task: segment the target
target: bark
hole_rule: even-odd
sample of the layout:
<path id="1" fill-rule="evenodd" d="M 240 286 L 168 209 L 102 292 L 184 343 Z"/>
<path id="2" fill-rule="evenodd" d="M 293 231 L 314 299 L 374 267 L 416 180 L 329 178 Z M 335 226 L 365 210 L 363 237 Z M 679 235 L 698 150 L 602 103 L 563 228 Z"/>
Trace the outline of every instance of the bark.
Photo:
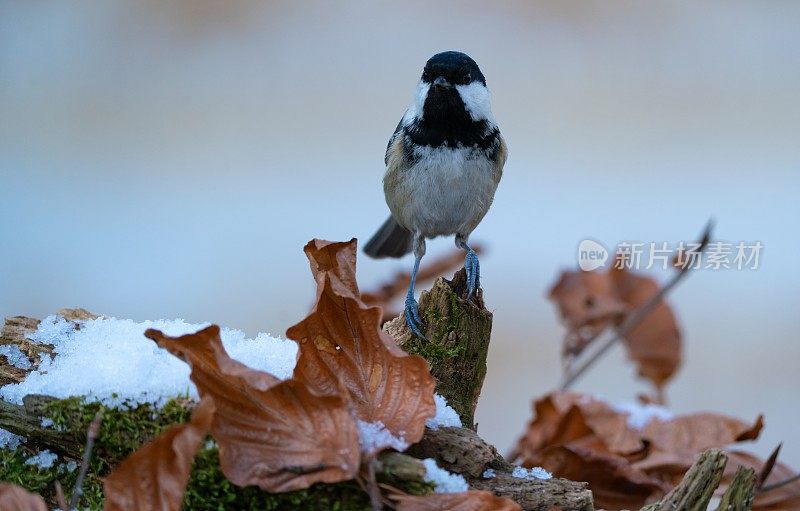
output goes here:
<path id="1" fill-rule="evenodd" d="M 0 429 L 4 429 L 13 433 L 27 438 L 26 445 L 46 449 L 74 458 L 80 458 L 83 446 L 82 442 L 73 436 L 55 429 L 42 427 L 41 423 L 42 403 L 53 399 L 42 396 L 25 396 L 23 405 L 17 405 L 0 399 Z"/>
<path id="2" fill-rule="evenodd" d="M 671 511 L 678 510 L 689 511 L 705 511 L 714 492 L 721 482 L 727 460 L 727 456 L 722 450 L 712 449 L 704 452 L 699 459 L 687 472 L 680 483 L 660 501 L 644 507 L 641 511 Z"/>
<path id="3" fill-rule="evenodd" d="M 756 475 L 754 469 L 739 466 L 730 485 L 723 495 L 716 511 L 749 511 L 752 507 L 755 492 L 756 480 Z"/>
<path id="4" fill-rule="evenodd" d="M 472 489 L 489 491 L 499 496 L 510 498 L 519 504 L 524 511 L 545 511 L 556 508 L 566 511 L 593 511 L 593 496 L 586 484 L 557 478 L 547 479 L 521 479 L 511 475 L 514 465 L 504 460 L 495 448 L 480 438 L 473 430 L 465 428 L 441 428 L 437 430 L 427 430 L 422 440 L 413 446 L 405 453 L 386 453 L 380 458 L 384 465 L 382 469 L 389 474 L 395 474 L 401 471 L 398 467 L 402 467 L 402 473 L 410 475 L 404 481 L 416 481 L 420 473 L 424 474 L 424 468 L 420 459 L 434 458 L 439 466 L 449 471 L 463 475 Z M 492 469 L 495 473 L 489 477 L 483 477 L 485 469 Z M 390 469 L 386 462 L 387 457 L 391 462 Z"/>

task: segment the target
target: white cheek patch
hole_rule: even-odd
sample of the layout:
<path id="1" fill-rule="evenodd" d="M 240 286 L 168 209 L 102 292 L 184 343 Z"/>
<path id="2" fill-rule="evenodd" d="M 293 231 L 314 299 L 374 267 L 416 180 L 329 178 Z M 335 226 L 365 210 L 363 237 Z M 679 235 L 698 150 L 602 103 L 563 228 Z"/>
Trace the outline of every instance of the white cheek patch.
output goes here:
<path id="1" fill-rule="evenodd" d="M 475 81 L 467 85 L 456 85 L 456 88 L 464 103 L 467 110 L 473 121 L 478 121 L 485 120 L 491 125 L 496 124 L 491 110 L 490 97 L 488 89 L 480 81 Z"/>
<path id="2" fill-rule="evenodd" d="M 430 84 L 423 81 L 419 81 L 412 104 L 406 112 L 403 118 L 403 124 L 408 125 L 415 119 L 422 119 L 424 109 L 424 105 L 430 88 Z"/>

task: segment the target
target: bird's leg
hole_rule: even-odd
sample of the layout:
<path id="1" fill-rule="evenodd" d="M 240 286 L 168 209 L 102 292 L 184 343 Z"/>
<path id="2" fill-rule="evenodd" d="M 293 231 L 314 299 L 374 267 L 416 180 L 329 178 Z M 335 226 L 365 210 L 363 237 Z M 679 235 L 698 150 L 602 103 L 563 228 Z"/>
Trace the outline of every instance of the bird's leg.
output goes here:
<path id="1" fill-rule="evenodd" d="M 424 335 L 421 333 L 420 328 L 423 322 L 420 316 L 416 299 L 414 293 L 414 287 L 421 260 L 425 253 L 426 248 L 424 237 L 418 232 L 414 234 L 413 245 L 413 249 L 415 256 L 414 266 L 412 272 L 407 296 L 405 302 L 405 320 L 410 331 L 419 338 L 426 339 Z"/>
<path id="2" fill-rule="evenodd" d="M 466 236 L 457 233 L 455 240 L 457 247 L 461 248 L 467 252 L 465 259 L 465 264 L 468 298 L 471 298 L 476 292 L 480 285 L 480 270 L 479 261 L 476 253 L 471 249 L 467 243 Z"/>

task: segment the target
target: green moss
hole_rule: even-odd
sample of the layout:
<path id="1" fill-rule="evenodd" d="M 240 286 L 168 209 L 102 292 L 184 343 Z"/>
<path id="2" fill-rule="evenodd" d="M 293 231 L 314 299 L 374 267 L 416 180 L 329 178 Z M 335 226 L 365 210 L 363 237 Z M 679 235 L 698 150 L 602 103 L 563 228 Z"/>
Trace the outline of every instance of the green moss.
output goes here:
<path id="1" fill-rule="evenodd" d="M 42 407 L 42 415 L 53 420 L 53 427 L 76 435 L 83 442 L 90 423 L 98 411 L 102 409 L 103 420 L 92 458 L 90 468 L 84 481 L 84 495 L 81 500 L 81 506 L 91 509 L 103 509 L 103 498 L 101 477 L 106 475 L 113 467 L 143 444 L 155 437 L 172 424 L 186 422 L 191 414 L 191 402 L 185 396 L 170 400 L 159 410 L 147 404 L 128 409 L 110 409 L 97 403 L 85 403 L 82 397 L 51 401 Z M 31 451 L 23 444 L 16 451 L 0 450 L 0 480 L 13 482 L 42 495 L 51 505 L 55 504 L 55 482 L 59 481 L 66 492 L 71 492 L 77 476 L 77 470 L 69 471 L 64 467 L 70 460 L 78 464 L 80 460 L 61 457 L 52 469 L 42 469 L 25 463 L 26 459 L 36 453 Z"/>
<path id="2" fill-rule="evenodd" d="M 169 400 L 161 409 L 146 404 L 126 409 L 111 409 L 96 403 L 85 403 L 82 398 L 73 398 L 51 402 L 44 407 L 44 416 L 51 418 L 55 427 L 75 434 L 82 439 L 96 413 L 102 409 L 103 418 L 93 457 L 98 463 L 92 467 L 104 475 L 109 468 L 125 458 L 143 444 L 152 439 L 173 424 L 183 423 L 189 420 L 194 403 L 185 396 Z"/>
<path id="3" fill-rule="evenodd" d="M 10 482 L 24 487 L 29 490 L 42 494 L 45 498 L 54 497 L 55 492 L 54 485 L 56 480 L 60 480 L 62 485 L 66 485 L 70 481 L 74 482 L 76 475 L 67 471 L 60 471 L 57 463 L 52 469 L 44 470 L 32 465 L 26 465 L 25 461 L 32 453 L 26 451 L 23 446 L 13 451 L 0 448 L 0 480 Z"/>
<path id="4" fill-rule="evenodd" d="M 434 307 L 427 308 L 424 313 L 427 324 L 431 326 L 427 334 L 432 336 L 429 340 L 423 340 L 413 336 L 402 346 L 408 353 L 420 355 L 428 361 L 433 369 L 445 360 L 461 356 L 465 353 L 466 346 L 460 343 L 454 343 L 448 339 L 450 334 L 458 329 L 459 322 L 464 313 L 458 303 L 458 298 L 455 293 L 449 292 L 448 310 L 446 314 L 442 314 Z"/>
<path id="5" fill-rule="evenodd" d="M 326 511 L 330 510 L 345 511 L 359 511 L 369 509 L 369 499 L 356 483 L 351 481 L 328 485 L 318 484 L 304 490 L 278 494 L 266 493 L 255 487 L 237 487 L 225 479 L 219 468 L 218 453 L 216 449 L 203 449 L 196 457 L 184 502 L 183 508 L 187 510 L 209 511 L 214 510 L 261 510 L 266 511 L 293 510 Z"/>
<path id="6" fill-rule="evenodd" d="M 408 353 L 420 355 L 427 360 L 432 367 L 440 365 L 444 360 L 462 355 L 465 351 L 465 346 L 461 345 L 452 346 L 442 343 L 441 339 L 433 339 L 428 341 L 412 338 L 402 346 Z"/>
<path id="7" fill-rule="evenodd" d="M 78 398 L 50 402 L 43 407 L 43 414 L 53 420 L 55 428 L 76 434 L 83 441 L 89 425 L 97 412 L 102 409 L 103 421 L 93 454 L 91 465 L 84 484 L 84 494 L 80 502 L 81 509 L 99 510 L 103 509 L 102 477 L 108 474 L 112 467 L 171 425 L 188 421 L 193 403 L 184 396 L 167 402 L 163 408 L 158 409 L 148 405 L 142 405 L 129 409 L 109 409 L 96 403 L 87 403 Z M 272 495 L 254 487 L 240 488 L 227 481 L 220 470 L 217 448 L 204 446 L 197 454 L 185 497 L 183 508 L 187 510 L 250 510 L 273 511 L 302 509 L 312 511 L 359 511 L 369 509 L 369 499 L 355 481 L 349 481 L 331 485 L 317 484 L 305 490 Z M 61 456 L 52 469 L 41 469 L 24 463 L 33 453 L 24 444 L 14 451 L 0 449 L 0 481 L 10 481 L 40 494 L 55 508 L 55 482 L 59 481 L 68 494 L 73 489 L 78 470 L 68 471 L 63 466 L 71 460 Z M 430 493 L 431 487 L 423 483 L 405 489 L 410 493 L 419 494 Z"/>

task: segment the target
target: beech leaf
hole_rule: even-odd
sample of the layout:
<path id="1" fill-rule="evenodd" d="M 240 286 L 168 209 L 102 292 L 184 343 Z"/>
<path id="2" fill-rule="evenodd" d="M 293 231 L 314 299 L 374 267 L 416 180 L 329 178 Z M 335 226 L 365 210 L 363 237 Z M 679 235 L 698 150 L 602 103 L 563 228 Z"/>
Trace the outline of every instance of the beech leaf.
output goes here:
<path id="1" fill-rule="evenodd" d="M 763 427 L 763 417 L 759 416 L 752 425 L 738 419 L 715 413 L 702 412 L 677 417 L 666 421 L 656 419 L 649 422 L 642 432 L 642 438 L 651 444 L 651 451 L 646 458 L 633 464 L 639 469 L 651 473 L 657 473 L 664 479 L 670 478 L 676 484 L 696 460 L 696 456 L 707 449 L 724 447 L 732 443 L 756 439 Z"/>
<path id="2" fill-rule="evenodd" d="M 204 439 L 208 433 L 214 413 L 214 404 L 212 398 L 204 398 L 194 411 L 189 423 L 172 426 L 152 441 L 140 448 L 117 466 L 103 482 L 105 498 L 105 511 L 146 511 L 151 510 L 176 511 L 180 510 L 190 475 L 195 454 Z"/>
<path id="3" fill-rule="evenodd" d="M 645 446 L 639 433 L 628 426 L 627 415 L 616 410 L 606 403 L 583 394 L 561 391 L 556 391 L 534 402 L 535 416 L 519 443 L 518 450 L 522 453 L 533 453 L 550 446 L 563 444 L 593 436 L 601 441 L 605 449 L 610 452 L 623 455 L 631 454 L 641 451 Z"/>
<path id="4" fill-rule="evenodd" d="M 650 380 L 659 388 L 675 373 L 681 363 L 681 348 L 680 333 L 676 319 L 670 307 L 662 300 L 635 326 L 623 338 L 630 358 L 636 362 L 639 375 Z M 626 270 L 612 269 L 610 272 L 621 300 L 633 311 L 642 306 L 658 293 L 660 286 L 654 279 L 638 275 Z"/>
<path id="5" fill-rule="evenodd" d="M 30 492 L 19 486 L 9 483 L 0 483 L 0 510 L 5 511 L 48 511 L 47 506 L 41 496 Z"/>
<path id="6" fill-rule="evenodd" d="M 565 355 L 577 355 L 606 328 L 622 324 L 626 317 L 653 297 L 659 290 L 659 285 L 653 278 L 637 275 L 625 269 L 611 268 L 607 272 L 594 271 L 564 271 L 558 281 L 551 289 L 549 296 L 555 303 L 568 329 L 563 348 Z M 661 388 L 680 366 L 681 360 L 680 334 L 672 309 L 662 300 L 635 326 L 623 338 L 629 357 L 636 363 L 639 375 L 652 381 L 656 387 Z"/>
<path id="7" fill-rule="evenodd" d="M 436 413 L 433 395 L 436 380 L 431 376 L 427 363 L 422 357 L 407 354 L 398 347 L 393 339 L 380 329 L 381 311 L 379 307 L 368 307 L 361 299 L 355 281 L 356 242 L 338 243 L 312 240 L 305 248 L 317 286 L 317 300 L 312 310 L 305 319 L 287 331 L 287 337 L 297 341 L 301 349 L 293 378 L 304 383 L 319 394 L 335 394 L 345 387 L 359 419 L 372 423 L 380 422 L 394 435 L 410 444 L 419 441 L 424 433 L 425 421 Z"/>
<path id="8" fill-rule="evenodd" d="M 392 497 L 398 502 L 397 511 L 521 511 L 522 507 L 510 499 L 496 496 L 488 491 L 471 490 L 465 492 L 436 494 L 425 496 L 413 496 L 407 495 Z"/>
<path id="9" fill-rule="evenodd" d="M 319 396 L 302 382 L 291 380 L 281 382 L 273 376 L 250 368 L 231 359 L 222 346 L 218 326 L 211 326 L 194 334 L 171 338 L 153 329 L 144 333 L 159 345 L 188 362 L 192 369 L 191 378 L 202 397 L 211 396 L 217 409 L 210 430 L 219 445 L 221 469 L 229 480 L 239 486 L 255 485 L 267 491 L 280 492 L 306 488 L 317 482 L 333 483 L 353 478 L 358 470 L 360 458 L 357 428 L 346 399 L 339 395 Z"/>
<path id="10" fill-rule="evenodd" d="M 763 418 L 759 416 L 752 424 L 724 415 L 706 412 L 679 416 L 669 420 L 650 419 L 641 430 L 629 425 L 627 413 L 589 395 L 560 391 L 541 397 L 534 403 L 535 416 L 515 448 L 516 457 L 525 467 L 542 466 L 558 477 L 588 482 L 598 507 L 610 509 L 635 509 L 660 496 L 681 480 L 685 473 L 703 451 L 757 438 L 763 426 Z M 752 462 L 753 469 L 760 470 L 764 462 Z M 737 465 L 730 462 L 731 477 Z"/>

